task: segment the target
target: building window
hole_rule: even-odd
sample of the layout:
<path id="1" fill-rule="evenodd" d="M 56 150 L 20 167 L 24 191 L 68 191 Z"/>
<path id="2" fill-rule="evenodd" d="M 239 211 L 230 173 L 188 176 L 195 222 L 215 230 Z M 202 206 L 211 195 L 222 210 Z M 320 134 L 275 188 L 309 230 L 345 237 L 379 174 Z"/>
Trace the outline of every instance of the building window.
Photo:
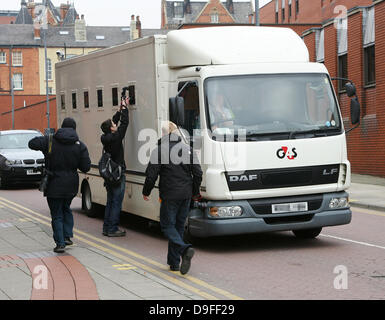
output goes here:
<path id="1" fill-rule="evenodd" d="M 89 95 L 88 91 L 84 91 L 84 108 L 88 109 L 89 107 Z"/>
<path id="2" fill-rule="evenodd" d="M 77 109 L 77 101 L 76 92 L 72 92 L 72 107 L 73 109 Z"/>
<path id="3" fill-rule="evenodd" d="M 278 1 L 280 0 L 275 0 L 275 23 L 278 24 L 279 22 L 279 5 Z"/>
<path id="4" fill-rule="evenodd" d="M 0 64 L 5 64 L 6 62 L 6 52 L 0 52 Z"/>
<path id="5" fill-rule="evenodd" d="M 347 79 L 346 78 L 348 77 L 348 65 L 347 54 L 343 54 L 345 55 L 340 55 L 338 58 L 338 77 Z M 345 90 L 345 87 L 344 87 L 347 81 L 348 80 L 339 80 L 338 83 L 338 88 L 339 92 L 341 92 Z"/>
<path id="6" fill-rule="evenodd" d="M 52 87 L 48 87 L 48 94 L 52 95 L 53 93 L 53 88 Z"/>
<path id="7" fill-rule="evenodd" d="M 174 2 L 174 17 L 177 18 L 183 18 L 184 15 L 183 8 L 184 3 L 182 2 Z"/>
<path id="8" fill-rule="evenodd" d="M 292 16 L 292 0 L 289 0 L 288 5 L 288 10 L 289 20 Z"/>
<path id="9" fill-rule="evenodd" d="M 23 75 L 20 73 L 15 73 L 13 76 L 13 89 L 16 90 L 23 90 Z"/>
<path id="10" fill-rule="evenodd" d="M 317 30 L 316 33 L 316 61 L 320 63 L 324 62 L 324 29 L 320 30 Z"/>
<path id="11" fill-rule="evenodd" d="M 119 104 L 118 92 L 118 88 L 114 87 L 113 89 L 112 87 L 112 105 L 114 106 L 118 106 Z"/>
<path id="12" fill-rule="evenodd" d="M 299 14 L 299 0 L 295 0 L 295 8 L 296 14 Z"/>
<path id="13" fill-rule="evenodd" d="M 365 48 L 364 49 L 364 59 L 365 85 L 372 85 L 376 83 L 375 70 L 375 45 L 372 45 Z"/>
<path id="14" fill-rule="evenodd" d="M 16 52 L 12 52 L 12 65 L 15 66 L 22 66 L 22 52 L 20 51 L 14 51 Z"/>
<path id="15" fill-rule="evenodd" d="M 103 107 L 103 91 L 102 89 L 98 89 L 97 92 L 97 97 L 98 107 Z"/>
<path id="16" fill-rule="evenodd" d="M 282 0 L 282 21 L 284 24 L 285 18 L 285 0 Z"/>
<path id="17" fill-rule="evenodd" d="M 47 80 L 52 80 L 52 64 L 51 59 L 47 59 L 47 72 L 46 77 L 47 75 Z"/>
<path id="18" fill-rule="evenodd" d="M 65 110 L 65 94 L 61 94 L 60 102 L 61 104 L 61 110 Z"/>
<path id="19" fill-rule="evenodd" d="M 219 16 L 218 12 L 216 8 L 214 8 L 210 14 L 211 22 L 212 23 L 219 23 Z"/>

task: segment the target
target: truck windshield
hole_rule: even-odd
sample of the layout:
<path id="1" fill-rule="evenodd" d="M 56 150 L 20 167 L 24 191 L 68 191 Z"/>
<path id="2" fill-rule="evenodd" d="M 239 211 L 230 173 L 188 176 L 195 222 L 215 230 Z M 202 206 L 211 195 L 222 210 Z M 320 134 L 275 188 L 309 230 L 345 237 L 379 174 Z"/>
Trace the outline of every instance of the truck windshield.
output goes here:
<path id="1" fill-rule="evenodd" d="M 329 79 L 326 74 L 278 74 L 276 75 L 256 75 L 221 77 L 208 78 L 205 82 L 205 97 L 208 122 L 208 128 L 215 134 L 233 134 L 237 137 L 237 132 L 246 133 L 247 140 L 272 140 L 333 135 L 341 133 L 341 122 L 338 109 Z"/>

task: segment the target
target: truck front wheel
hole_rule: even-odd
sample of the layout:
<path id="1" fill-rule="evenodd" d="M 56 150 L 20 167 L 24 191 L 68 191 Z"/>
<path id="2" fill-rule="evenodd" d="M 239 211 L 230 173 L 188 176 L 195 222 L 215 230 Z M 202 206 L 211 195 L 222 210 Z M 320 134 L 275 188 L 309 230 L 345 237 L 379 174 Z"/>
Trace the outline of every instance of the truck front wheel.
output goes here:
<path id="1" fill-rule="evenodd" d="M 87 182 L 83 184 L 82 191 L 82 208 L 89 217 L 96 217 L 95 209 L 95 205 L 92 201 L 91 189 L 90 188 Z"/>
<path id="2" fill-rule="evenodd" d="M 321 228 L 317 228 L 298 230 L 294 230 L 292 231 L 297 238 L 306 239 L 316 238 L 321 232 L 322 230 L 322 226 Z"/>

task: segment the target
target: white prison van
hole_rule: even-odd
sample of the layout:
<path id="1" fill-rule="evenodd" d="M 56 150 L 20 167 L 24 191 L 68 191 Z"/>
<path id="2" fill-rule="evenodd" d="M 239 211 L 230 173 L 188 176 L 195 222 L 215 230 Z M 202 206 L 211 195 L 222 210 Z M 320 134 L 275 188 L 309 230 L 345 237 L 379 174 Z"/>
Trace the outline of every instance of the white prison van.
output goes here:
<path id="1" fill-rule="evenodd" d="M 316 237 L 323 227 L 346 224 L 352 220 L 346 190 L 350 184 L 350 164 L 347 158 L 346 133 L 337 99 L 327 70 L 323 64 L 309 62 L 308 50 L 299 36 L 289 28 L 249 27 L 217 27 L 170 31 L 167 35 L 155 35 L 57 63 L 56 67 L 57 117 L 59 127 L 65 117 L 74 117 L 80 138 L 88 147 L 92 163 L 92 170 L 86 174 L 80 173 L 80 191 L 84 210 L 90 211 L 94 203 L 106 205 L 106 191 L 98 171 L 98 164 L 102 151 L 100 124 L 119 109 L 121 90 L 126 87 L 130 98 L 129 116 L 130 120 L 124 144 L 127 169 L 123 211 L 159 222 L 159 208 L 158 189 L 154 189 L 149 202 L 143 201 L 142 190 L 145 179 L 145 171 L 150 154 L 161 134 L 162 121 L 173 120 L 183 129 L 185 141 L 192 144 L 200 160 L 203 172 L 201 190 L 202 200 L 191 209 L 187 225 L 188 234 L 196 237 L 290 230 L 298 237 Z M 352 124 L 359 122 L 359 104 L 357 98 L 352 97 Z M 354 85 L 346 88 L 350 96 L 355 96 Z M 218 108 L 218 96 L 222 106 Z"/>

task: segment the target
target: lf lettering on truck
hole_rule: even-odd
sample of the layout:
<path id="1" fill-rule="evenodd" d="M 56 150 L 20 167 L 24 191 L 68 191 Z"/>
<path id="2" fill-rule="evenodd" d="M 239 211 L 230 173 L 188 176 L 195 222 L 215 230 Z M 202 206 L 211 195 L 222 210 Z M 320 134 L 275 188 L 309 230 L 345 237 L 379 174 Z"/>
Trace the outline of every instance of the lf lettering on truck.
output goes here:
<path id="1" fill-rule="evenodd" d="M 350 184 L 351 170 L 347 156 L 346 133 L 337 98 L 328 71 L 323 64 L 309 62 L 309 53 L 301 38 L 289 28 L 249 27 L 217 27 L 170 31 L 167 35 L 155 35 L 57 63 L 56 70 L 58 125 L 67 115 L 77 120 L 79 135 L 88 147 L 93 166 L 89 173 L 80 175 L 80 194 L 84 210 L 91 213 L 95 204 L 106 204 L 106 193 L 97 166 L 102 151 L 100 124 L 118 110 L 121 91 L 130 95 L 129 117 L 130 121 L 124 144 L 127 169 L 123 211 L 159 222 L 159 202 L 155 193 L 149 202 L 143 201 L 142 190 L 145 178 L 145 171 L 150 154 L 161 134 L 162 122 L 170 120 L 179 126 L 186 142 L 192 145 L 199 158 L 204 173 L 201 189 L 202 200 L 192 206 L 186 227 L 187 234 L 198 237 L 277 231 L 293 231 L 297 237 L 316 237 L 323 227 L 347 224 L 352 220 L 347 190 Z M 351 124 L 359 124 L 360 108 L 353 83 L 347 82 L 346 89 L 351 99 Z"/>

